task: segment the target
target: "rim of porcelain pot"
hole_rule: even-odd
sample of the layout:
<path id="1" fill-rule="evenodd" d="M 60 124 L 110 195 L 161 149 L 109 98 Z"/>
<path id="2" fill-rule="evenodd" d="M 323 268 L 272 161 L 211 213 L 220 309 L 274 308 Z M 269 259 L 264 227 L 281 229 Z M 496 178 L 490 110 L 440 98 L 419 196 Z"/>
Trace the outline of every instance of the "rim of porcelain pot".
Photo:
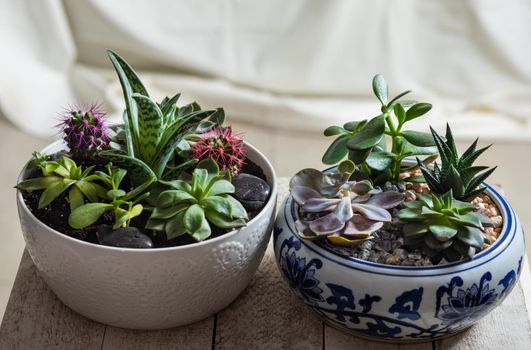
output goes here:
<path id="1" fill-rule="evenodd" d="M 367 261 L 342 254 L 321 244 L 316 243 L 313 241 L 300 239 L 295 230 L 294 223 L 299 217 L 296 203 L 290 193 L 286 200 L 285 205 L 282 209 L 284 212 L 284 218 L 286 226 L 295 237 L 305 246 L 316 254 L 327 260 L 347 268 L 369 273 L 383 275 L 399 277 L 431 277 L 445 275 L 470 270 L 485 264 L 496 258 L 511 244 L 519 230 L 520 224 L 512 208 L 504 197 L 492 186 L 484 182 L 481 184 L 487 188 L 486 192 L 498 208 L 503 219 L 503 225 L 499 236 L 495 243 L 488 248 L 478 253 L 471 259 L 441 265 L 429 266 L 407 266 L 389 265 Z M 323 171 L 329 171 L 335 167 L 330 167 Z"/>
<path id="2" fill-rule="evenodd" d="M 271 178 L 267 177 L 268 183 L 271 188 L 269 199 L 266 204 L 258 214 L 247 223 L 247 225 L 239 229 L 230 231 L 214 238 L 203 241 L 181 246 L 158 248 L 123 248 L 96 244 L 84 241 L 71 237 L 48 226 L 37 218 L 27 206 L 23 198 L 20 190 L 17 190 L 17 201 L 22 205 L 18 206 L 34 221 L 42 228 L 75 245 L 107 251 L 126 252 L 145 254 L 157 252 L 166 252 L 187 250 L 216 244 L 233 236 L 238 234 L 241 230 L 251 226 L 263 219 L 268 220 L 265 216 L 267 209 L 276 204 L 277 186 L 276 174 L 272 165 L 266 156 L 250 143 L 244 141 L 245 147 L 256 155 L 256 159 L 259 159 L 265 165 L 264 173 L 271 172 Z M 56 140 L 44 148 L 41 152 L 46 153 L 64 142 L 61 140 Z M 27 167 L 27 163 L 22 169 L 17 179 L 17 183 L 21 182 Z"/>

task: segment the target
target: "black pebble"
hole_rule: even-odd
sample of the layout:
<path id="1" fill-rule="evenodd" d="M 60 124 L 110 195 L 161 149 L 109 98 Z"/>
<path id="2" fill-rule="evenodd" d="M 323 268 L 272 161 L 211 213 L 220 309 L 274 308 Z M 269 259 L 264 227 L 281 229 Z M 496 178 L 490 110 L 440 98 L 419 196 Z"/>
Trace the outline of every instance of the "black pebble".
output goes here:
<path id="1" fill-rule="evenodd" d="M 264 180 L 252 175 L 244 173 L 240 173 L 233 177 L 232 182 L 235 187 L 234 197 L 243 205 L 246 210 L 252 212 L 261 210 L 264 206 L 270 194 L 270 186 Z"/>
<path id="2" fill-rule="evenodd" d="M 100 244 L 103 245 L 125 248 L 153 248 L 153 242 L 149 237 L 136 228 L 132 227 L 125 227 L 114 230 L 108 225 L 101 225 L 98 230 L 97 234 Z"/>

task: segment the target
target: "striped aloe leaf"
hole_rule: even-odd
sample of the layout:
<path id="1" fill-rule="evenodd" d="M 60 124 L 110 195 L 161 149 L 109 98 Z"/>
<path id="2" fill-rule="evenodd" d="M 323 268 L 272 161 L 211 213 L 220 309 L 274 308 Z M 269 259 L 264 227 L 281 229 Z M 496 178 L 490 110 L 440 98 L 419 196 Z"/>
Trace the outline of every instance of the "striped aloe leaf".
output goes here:
<path id="1" fill-rule="evenodd" d="M 158 144 L 162 135 L 163 127 L 163 117 L 160 109 L 155 102 L 154 102 L 148 97 L 134 93 L 132 97 L 136 101 L 138 108 L 139 145 L 140 151 L 140 158 L 146 162 L 150 162 L 156 154 Z"/>

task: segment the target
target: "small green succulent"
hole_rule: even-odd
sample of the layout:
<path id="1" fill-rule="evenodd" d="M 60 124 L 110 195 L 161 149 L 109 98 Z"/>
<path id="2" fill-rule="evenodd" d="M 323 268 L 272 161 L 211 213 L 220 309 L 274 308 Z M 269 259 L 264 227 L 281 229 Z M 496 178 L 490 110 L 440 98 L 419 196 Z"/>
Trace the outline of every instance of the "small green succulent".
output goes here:
<path id="1" fill-rule="evenodd" d="M 453 194 L 451 190 L 443 195 L 431 194 L 431 196 L 419 195 L 418 200 L 404 203 L 405 208 L 399 211 L 398 217 L 404 222 L 403 231 L 405 244 L 413 248 L 421 249 L 429 257 L 443 256 L 449 261 L 457 261 L 465 257 L 472 258 L 476 252 L 481 250 L 484 243 L 490 242 L 482 227 L 492 225 L 489 218 L 476 212 L 477 207 L 471 204 L 453 199 Z"/>
<path id="2" fill-rule="evenodd" d="M 209 159 L 199 163 L 193 173 L 191 181 L 178 180 L 161 182 L 171 188 L 160 193 L 155 203 L 155 207 L 146 225 L 147 229 L 165 232 L 169 240 L 182 235 L 187 234 L 197 241 L 202 241 L 211 236 L 212 231 L 211 224 L 223 229 L 230 229 L 244 226 L 248 219 L 246 211 L 242 205 L 229 194 L 234 193 L 235 189 L 230 180 L 230 174 L 226 172 L 220 174 L 218 165 L 213 160 Z"/>
<path id="3" fill-rule="evenodd" d="M 324 173 L 314 169 L 305 169 L 296 174 L 290 182 L 291 195 L 302 211 L 311 215 L 307 218 L 303 217 L 295 223 L 299 236 L 304 239 L 318 239 L 325 238 L 333 244 L 344 245 L 353 245 L 372 238 L 371 234 L 382 227 L 384 222 L 390 222 L 392 218 L 388 210 L 397 206 L 404 200 L 404 194 L 394 191 L 383 192 L 373 187 L 369 180 L 355 181 L 348 181 L 355 168 L 355 164 L 348 160 L 340 163 L 336 172 Z"/>
<path id="4" fill-rule="evenodd" d="M 476 149 L 478 139 L 476 139 L 460 157 L 457 151 L 452 133 L 448 123 L 446 129 L 446 141 L 432 128 L 430 128 L 437 147 L 439 151 L 441 161 L 440 165 L 435 163 L 432 171 L 423 163 L 419 162 L 419 165 L 426 182 L 430 188 L 431 192 L 442 194 L 452 190 L 454 198 L 465 201 L 470 201 L 484 191 L 486 187 L 480 186 L 483 181 L 495 171 L 496 167 L 490 169 L 486 166 L 474 166 L 473 163 L 489 146 L 480 149 Z"/>
<path id="5" fill-rule="evenodd" d="M 115 222 L 112 229 L 129 226 L 131 219 L 140 215 L 143 210 L 143 206 L 139 203 L 150 194 L 147 192 L 134 198 L 135 192 L 126 193 L 123 189 L 119 188 L 128 171 L 120 168 L 112 168 L 111 164 L 107 164 L 107 172 L 97 171 L 95 174 L 98 180 L 102 181 L 109 189 L 105 192 L 104 199 L 110 202 L 97 202 L 84 204 L 74 209 L 71 213 L 68 221 L 70 226 L 74 228 L 79 229 L 92 225 L 104 214 L 109 211 L 113 211 Z"/>
<path id="6" fill-rule="evenodd" d="M 407 157 L 422 155 L 428 156 L 425 161 L 429 163 L 435 159 L 437 153 L 432 135 L 424 132 L 401 130 L 406 123 L 427 113 L 433 107 L 428 103 L 417 103 L 413 101 L 400 101 L 401 98 L 411 91 L 405 91 L 388 101 L 388 86 L 382 75 L 377 75 L 372 79 L 373 90 L 381 105 L 381 114 L 369 120 L 355 121 L 346 123 L 343 127 L 337 126 L 331 126 L 324 131 L 324 136 L 338 136 L 327 149 L 322 160 L 324 164 L 336 164 L 347 156 L 351 160 L 360 167 L 362 172 L 366 174 L 375 184 L 381 184 L 387 181 L 398 181 L 401 172 L 413 170 L 416 166 L 406 169 L 401 167 L 402 160 Z M 387 147 L 385 135 L 391 137 L 391 149 Z"/>
<path id="7" fill-rule="evenodd" d="M 91 174 L 93 167 L 89 167 L 83 170 L 82 166 L 77 166 L 73 160 L 67 157 L 63 157 L 54 161 L 49 161 L 47 157 L 37 152 L 33 154 L 35 158 L 32 162 L 38 166 L 42 171 L 43 177 L 29 179 L 22 182 L 15 186 L 17 189 L 27 191 L 44 190 L 39 199 L 38 209 L 44 208 L 68 189 L 68 197 L 71 211 L 84 204 L 85 198 L 92 202 L 96 202 L 101 194 L 105 194 L 105 189 L 100 185 L 93 181 L 99 178 L 95 175 Z"/>

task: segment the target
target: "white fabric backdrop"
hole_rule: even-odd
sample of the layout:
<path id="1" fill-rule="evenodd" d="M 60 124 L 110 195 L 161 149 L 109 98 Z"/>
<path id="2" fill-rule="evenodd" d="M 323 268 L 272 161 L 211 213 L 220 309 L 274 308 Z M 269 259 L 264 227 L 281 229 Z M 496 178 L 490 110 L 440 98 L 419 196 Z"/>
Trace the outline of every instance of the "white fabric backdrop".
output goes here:
<path id="1" fill-rule="evenodd" d="M 384 73 L 394 93 L 413 88 L 417 98 L 433 102 L 434 109 L 429 118 L 413 126 L 425 128 L 427 123 L 440 127 L 447 121 L 451 122 L 456 133 L 462 137 L 479 134 L 485 137 L 529 141 L 531 136 L 531 2 L 527 0 L 400 0 L 343 1 L 295 0 L 241 1 L 237 0 L 157 0 L 130 1 L 102 0 L 66 1 L 1 0 L 0 108 L 11 121 L 25 130 L 40 135 L 50 135 L 57 113 L 65 106 L 76 101 L 101 101 L 113 115 L 123 108 L 119 86 L 105 54 L 105 48 L 112 48 L 133 64 L 156 97 L 182 91 L 185 100 L 195 100 L 207 107 L 224 106 L 232 119 L 301 130 L 320 130 L 331 124 L 374 116 L 379 109 L 371 95 L 370 80 L 375 73 Z"/>

